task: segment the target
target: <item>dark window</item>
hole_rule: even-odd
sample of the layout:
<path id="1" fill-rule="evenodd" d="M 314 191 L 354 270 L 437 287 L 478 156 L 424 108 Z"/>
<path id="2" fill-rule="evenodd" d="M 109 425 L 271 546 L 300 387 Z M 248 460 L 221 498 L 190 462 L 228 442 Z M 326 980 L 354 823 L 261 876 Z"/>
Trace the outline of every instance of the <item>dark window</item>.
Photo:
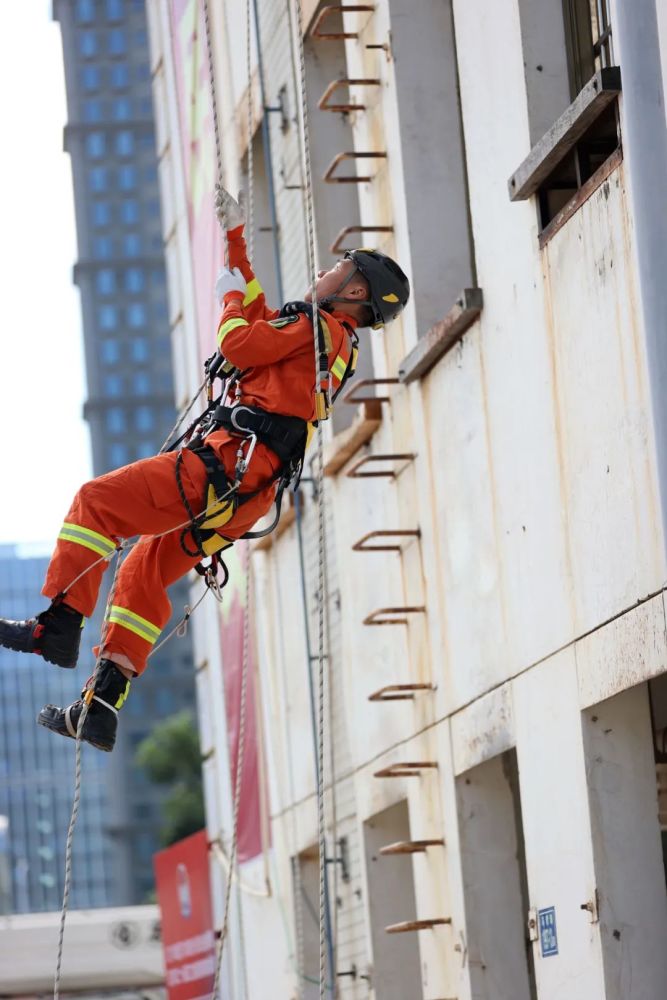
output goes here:
<path id="1" fill-rule="evenodd" d="M 126 313 L 126 318 L 127 322 L 130 327 L 137 328 L 145 326 L 147 317 L 146 312 L 146 308 L 144 304 L 139 302 L 135 302 L 130 304 L 127 308 Z"/>
<path id="2" fill-rule="evenodd" d="M 117 310 L 115 306 L 108 304 L 100 306 L 98 313 L 98 323 L 100 328 L 104 330 L 111 330 L 116 328 L 118 319 Z"/>
<path id="3" fill-rule="evenodd" d="M 83 90 L 91 91 L 99 89 L 100 85 L 100 71 L 98 66 L 84 66 L 81 71 L 81 82 Z"/>
<path id="4" fill-rule="evenodd" d="M 92 158 L 99 158 L 104 155 L 106 145 L 104 132 L 99 131 L 90 132 L 86 137 L 85 144 L 87 155 Z"/>
<path id="5" fill-rule="evenodd" d="M 139 363 L 148 361 L 150 356 L 148 340 L 144 337 L 135 337 L 131 343 L 131 359 L 134 361 Z"/>
<path id="6" fill-rule="evenodd" d="M 123 252 L 126 257 L 137 257 L 141 255 L 141 240 L 139 235 L 135 233 L 131 233 L 126 235 L 123 239 Z"/>
<path id="7" fill-rule="evenodd" d="M 134 140 L 133 133 L 127 129 L 117 132 L 115 145 L 116 153 L 120 156 L 130 156 L 134 151 Z"/>
<path id="8" fill-rule="evenodd" d="M 151 387 L 149 375 L 144 372 L 134 373 L 133 380 L 133 391 L 136 396 L 145 396 L 149 395 L 151 391 Z"/>
<path id="9" fill-rule="evenodd" d="M 119 342 L 115 339 L 109 338 L 102 341 L 101 346 L 101 358 L 104 363 L 109 364 L 116 364 L 120 359 L 120 349 Z"/>
<path id="10" fill-rule="evenodd" d="M 110 259 L 113 255 L 113 243 L 111 238 L 106 236 L 101 237 L 95 237 L 93 240 L 93 256 L 97 259 Z"/>
<path id="11" fill-rule="evenodd" d="M 120 210 L 121 220 L 124 224 L 133 225 L 139 223 L 139 207 L 138 202 L 132 199 L 126 199 L 121 203 Z"/>
<path id="12" fill-rule="evenodd" d="M 563 8 L 571 97 L 575 97 L 594 74 L 601 68 L 613 65 L 612 32 L 609 14 L 609 0 L 563 0 Z"/>
<path id="13" fill-rule="evenodd" d="M 118 21 L 123 19 L 123 0 L 106 0 L 106 16 L 109 21 Z"/>
<path id="14" fill-rule="evenodd" d="M 96 279 L 96 289 L 98 293 L 106 295 L 115 293 L 116 287 L 115 272 L 111 269 L 105 268 L 97 272 Z"/>
<path id="15" fill-rule="evenodd" d="M 95 5 L 94 0 L 77 0 L 76 9 L 76 19 L 78 23 L 89 23 L 94 20 L 95 12 Z"/>
<path id="16" fill-rule="evenodd" d="M 94 31 L 84 31 L 80 33 L 79 42 L 79 51 L 81 56 L 85 58 L 90 58 L 96 55 L 97 51 L 97 37 Z"/>
<path id="17" fill-rule="evenodd" d="M 124 282 L 125 291 L 132 293 L 138 293 L 143 291 L 145 286 L 145 276 L 143 271 L 139 268 L 130 268 L 125 271 Z"/>
<path id="18" fill-rule="evenodd" d="M 107 175 L 107 169 L 104 167 L 96 167 L 89 170 L 89 180 L 90 190 L 98 193 L 106 191 L 108 178 Z"/>
<path id="19" fill-rule="evenodd" d="M 156 451 L 155 447 L 152 441 L 140 441 L 137 446 L 137 458 L 140 459 L 148 458 L 154 456 Z"/>
<path id="20" fill-rule="evenodd" d="M 89 99 L 84 101 L 83 106 L 83 118 L 86 123 L 95 123 L 102 120 L 102 103 L 97 99 Z"/>
<path id="21" fill-rule="evenodd" d="M 133 190 L 136 186 L 136 168 L 132 165 L 126 165 L 118 168 L 118 185 L 121 191 L 126 191 Z"/>
<path id="22" fill-rule="evenodd" d="M 126 50 L 126 43 L 125 32 L 121 29 L 113 29 L 109 32 L 108 39 L 108 51 L 110 56 L 120 56 L 125 54 Z"/>
<path id="23" fill-rule="evenodd" d="M 112 112 L 114 120 L 119 121 L 128 121 L 131 117 L 131 104 L 129 98 L 116 98 L 112 103 Z"/>
<path id="24" fill-rule="evenodd" d="M 119 468 L 129 463 L 129 453 L 127 445 L 121 442 L 112 442 L 109 447 L 109 464 L 114 468 Z"/>
<path id="25" fill-rule="evenodd" d="M 110 397 L 119 397 L 122 393 L 123 385 L 121 376 L 114 374 L 106 374 L 103 379 L 103 391 L 105 396 Z"/>
<path id="26" fill-rule="evenodd" d="M 97 201 L 92 203 L 92 217 L 93 225 L 97 227 L 103 227 L 109 225 L 111 221 L 111 208 L 109 202 L 105 201 Z"/>
<path id="27" fill-rule="evenodd" d="M 126 422 L 125 411 L 119 407 L 110 407 L 106 413 L 106 429 L 111 433 L 124 433 L 126 430 Z"/>
<path id="28" fill-rule="evenodd" d="M 136 408 L 134 416 L 135 418 L 135 427 L 138 432 L 147 432 L 152 430 L 154 425 L 154 415 L 152 409 L 147 406 L 140 406 Z"/>
<path id="29" fill-rule="evenodd" d="M 125 89 L 129 84 L 129 73 L 127 65 L 124 63 L 120 63 L 112 66 L 110 70 L 110 79 L 112 87 L 116 89 Z"/>

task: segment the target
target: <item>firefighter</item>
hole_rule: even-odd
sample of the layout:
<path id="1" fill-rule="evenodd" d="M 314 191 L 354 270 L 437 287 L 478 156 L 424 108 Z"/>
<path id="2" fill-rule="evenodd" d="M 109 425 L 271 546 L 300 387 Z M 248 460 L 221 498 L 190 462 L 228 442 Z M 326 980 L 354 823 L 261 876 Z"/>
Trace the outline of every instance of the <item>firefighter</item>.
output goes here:
<path id="1" fill-rule="evenodd" d="M 106 620 L 106 634 L 95 682 L 90 677 L 81 694 L 89 704 L 81 738 L 105 752 L 114 749 L 118 711 L 128 695 L 130 679 L 142 675 L 150 652 L 172 612 L 166 588 L 193 568 L 203 557 L 243 536 L 271 508 L 283 467 L 304 451 L 309 423 L 316 419 L 314 389 L 314 339 L 310 288 L 302 303 L 290 303 L 280 311 L 269 309 L 247 257 L 244 236 L 245 214 L 243 201 L 218 188 L 215 211 L 227 226 L 229 265 L 219 273 L 215 291 L 223 309 L 217 333 L 218 348 L 228 364 L 241 372 L 231 405 L 220 409 L 222 423 L 214 424 L 196 447 L 192 445 L 130 464 L 84 484 L 75 497 L 60 532 L 41 593 L 52 603 L 43 611 L 27 621 L 0 620 L 0 644 L 15 651 L 34 653 L 63 668 L 76 667 L 84 619 L 93 613 L 108 558 L 116 551 L 120 539 L 141 536 L 120 566 Z M 358 326 L 380 327 L 400 313 L 409 299 L 409 281 L 392 259 L 372 249 L 347 252 L 332 269 L 320 271 L 316 282 L 317 300 L 321 313 L 320 341 L 326 345 L 323 363 L 335 391 L 350 370 Z M 83 702 L 79 699 L 65 709 L 47 704 L 36 721 L 60 735 L 75 737 Z M 216 504 L 221 484 L 241 483 L 234 499 Z M 212 502 L 217 515 L 204 520 Z"/>

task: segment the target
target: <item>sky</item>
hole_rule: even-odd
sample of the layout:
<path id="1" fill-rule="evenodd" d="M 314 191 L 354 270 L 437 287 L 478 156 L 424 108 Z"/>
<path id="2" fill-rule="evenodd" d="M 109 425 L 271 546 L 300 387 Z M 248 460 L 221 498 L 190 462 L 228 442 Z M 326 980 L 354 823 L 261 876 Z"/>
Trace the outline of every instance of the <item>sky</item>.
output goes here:
<path id="1" fill-rule="evenodd" d="M 25 0 L 7 5 L 0 34 L 0 119 L 4 128 L 0 164 L 0 360 L 0 409 L 3 470 L 0 476 L 0 543 L 27 543 L 37 551 L 50 549 L 75 491 L 91 474 L 89 436 L 81 413 L 86 394 L 79 295 L 72 283 L 72 268 L 77 255 L 70 162 L 63 150 L 66 103 L 59 24 L 51 20 L 51 0 Z"/>

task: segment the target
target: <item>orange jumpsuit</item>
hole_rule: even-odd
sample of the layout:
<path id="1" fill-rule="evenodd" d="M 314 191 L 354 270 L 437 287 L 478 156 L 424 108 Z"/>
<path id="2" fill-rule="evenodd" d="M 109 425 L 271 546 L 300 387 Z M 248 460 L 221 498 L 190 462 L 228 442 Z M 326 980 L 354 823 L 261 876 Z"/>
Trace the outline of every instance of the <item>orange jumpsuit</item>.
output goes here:
<path id="1" fill-rule="evenodd" d="M 138 675 L 145 669 L 147 658 L 172 612 L 166 588 L 193 567 L 200 559 L 186 555 L 180 543 L 181 529 L 170 531 L 188 520 L 177 486 L 175 472 L 176 452 L 169 452 L 131 464 L 86 483 L 77 493 L 63 525 L 48 569 L 42 593 L 52 599 L 64 592 L 66 603 L 88 618 L 93 612 L 107 562 L 93 563 L 114 551 L 119 538 L 142 536 L 124 560 L 118 573 L 112 604 L 107 610 L 106 656 L 121 653 L 131 661 Z M 286 415 L 314 420 L 315 359 L 312 324 L 305 314 L 284 320 L 268 307 L 247 258 L 242 226 L 229 233 L 229 268 L 239 267 L 247 283 L 247 293 L 228 292 L 218 330 L 218 345 L 228 361 L 241 370 L 249 369 L 242 381 L 241 402 Z M 266 446 L 258 442 L 244 478 L 241 492 L 260 492 L 240 507 L 219 532 L 226 538 L 238 539 L 271 508 L 276 488 L 274 477 L 281 465 L 276 455 Z M 339 382 L 352 346 L 343 322 L 353 329 L 356 320 L 341 311 L 322 314 L 331 335 L 332 347 L 328 360 L 334 386 Z M 184 449 L 180 479 L 193 512 L 203 511 L 207 482 L 205 466 L 195 453 Z M 205 441 L 214 450 L 232 480 L 239 439 L 221 429 L 210 434 Z M 187 547 L 195 548 L 190 533 Z"/>

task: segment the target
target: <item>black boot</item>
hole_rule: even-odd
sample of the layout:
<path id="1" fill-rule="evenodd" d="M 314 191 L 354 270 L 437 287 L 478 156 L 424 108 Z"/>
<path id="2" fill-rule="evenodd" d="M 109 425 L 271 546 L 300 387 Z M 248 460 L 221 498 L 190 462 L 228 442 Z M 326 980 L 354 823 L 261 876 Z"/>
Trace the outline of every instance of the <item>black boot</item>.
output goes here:
<path id="1" fill-rule="evenodd" d="M 16 621 L 0 618 L 0 645 L 15 651 L 39 654 L 47 661 L 65 668 L 74 668 L 77 663 L 83 623 L 83 616 L 60 600 L 34 618 L 22 621 Z"/>
<path id="2" fill-rule="evenodd" d="M 104 751 L 112 751 L 116 737 L 118 711 L 125 701 L 130 687 L 130 682 L 111 660 L 101 659 L 94 690 L 92 686 L 92 677 L 87 681 L 81 697 L 89 703 L 89 709 L 83 724 L 81 739 Z M 78 700 L 65 709 L 48 704 L 40 712 L 37 719 L 39 724 L 61 735 L 76 738 L 77 728 L 83 705 L 83 700 Z"/>

